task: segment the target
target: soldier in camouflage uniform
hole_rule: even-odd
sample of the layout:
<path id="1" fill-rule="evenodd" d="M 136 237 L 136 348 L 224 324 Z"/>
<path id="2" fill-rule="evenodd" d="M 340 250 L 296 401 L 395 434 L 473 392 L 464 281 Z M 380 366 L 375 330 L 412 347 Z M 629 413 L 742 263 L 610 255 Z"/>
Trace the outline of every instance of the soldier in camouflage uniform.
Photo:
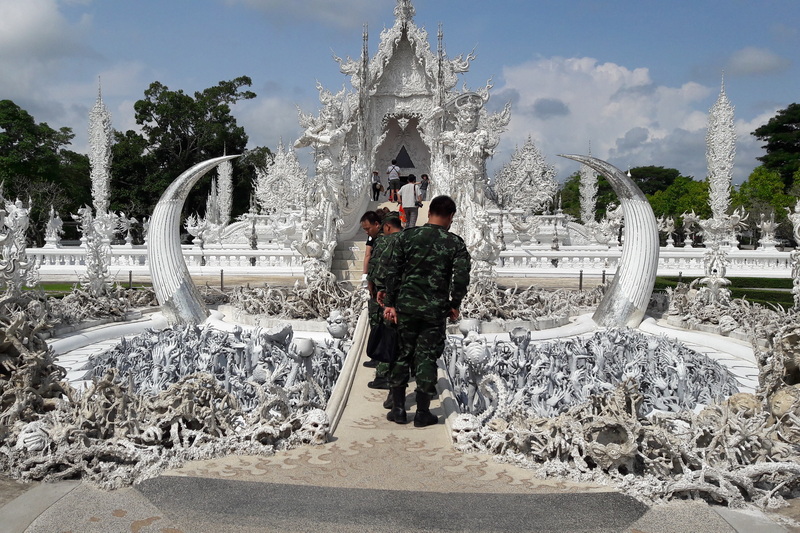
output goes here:
<path id="1" fill-rule="evenodd" d="M 376 238 L 368 265 L 367 281 L 370 295 L 369 306 L 370 327 L 376 327 L 383 319 L 383 307 L 377 302 L 376 297 L 379 292 L 385 291 L 386 262 L 386 252 L 390 247 L 393 240 L 402 230 L 402 225 L 398 213 L 389 213 L 382 221 L 382 234 Z M 376 368 L 375 379 L 368 383 L 368 387 L 376 389 L 389 389 L 388 375 L 389 365 L 385 363 L 379 363 Z M 391 406 L 389 397 L 383 404 Z"/>
<path id="2" fill-rule="evenodd" d="M 386 419 L 399 423 L 406 423 L 405 394 L 412 367 L 416 372 L 416 399 L 417 409 L 414 420 L 415 427 L 424 427 L 438 423 L 438 418 L 430 412 L 430 401 L 434 394 L 437 374 L 436 361 L 444 351 L 447 318 L 458 319 L 460 303 L 466 294 L 469 282 L 470 258 L 464 240 L 448 231 L 456 210 L 455 202 L 449 196 L 439 196 L 430 202 L 428 224 L 405 230 L 392 242 L 391 259 L 387 264 L 385 297 L 378 297 L 385 302 L 384 318 L 398 325 L 398 360 L 391 365 L 389 378 L 393 405 Z"/>

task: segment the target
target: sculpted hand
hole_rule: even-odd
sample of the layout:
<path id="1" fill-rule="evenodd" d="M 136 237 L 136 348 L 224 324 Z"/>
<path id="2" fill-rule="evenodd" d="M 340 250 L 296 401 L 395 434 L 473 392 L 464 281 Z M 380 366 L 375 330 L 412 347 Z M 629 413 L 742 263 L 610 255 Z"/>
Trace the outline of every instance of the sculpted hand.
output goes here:
<path id="1" fill-rule="evenodd" d="M 392 323 L 397 323 L 397 316 L 396 309 L 393 307 L 386 307 L 384 311 L 384 319 Z"/>

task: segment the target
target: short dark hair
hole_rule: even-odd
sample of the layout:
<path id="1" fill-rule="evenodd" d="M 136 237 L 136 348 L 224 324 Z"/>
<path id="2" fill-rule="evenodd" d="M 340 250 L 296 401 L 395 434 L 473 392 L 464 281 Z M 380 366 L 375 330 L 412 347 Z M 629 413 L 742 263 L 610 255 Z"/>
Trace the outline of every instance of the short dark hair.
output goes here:
<path id="1" fill-rule="evenodd" d="M 410 182 L 416 182 L 417 177 L 413 174 L 409 174 L 407 177 L 407 181 Z"/>
<path id="2" fill-rule="evenodd" d="M 383 220 L 383 224 L 387 224 L 395 228 L 403 230 L 402 223 L 397 213 L 392 212 L 388 214 Z"/>
<path id="3" fill-rule="evenodd" d="M 371 224 L 380 224 L 381 220 L 380 216 L 374 211 L 367 211 L 361 216 L 360 222 L 368 221 L 370 225 Z"/>
<path id="4" fill-rule="evenodd" d="M 452 198 L 445 195 L 441 195 L 432 199 L 429 208 L 429 213 L 434 215 L 446 217 L 456 213 L 456 205 Z"/>
<path id="5" fill-rule="evenodd" d="M 391 164 L 394 165 L 398 164 L 397 163 L 397 161 L 398 160 L 395 159 L 391 160 Z"/>

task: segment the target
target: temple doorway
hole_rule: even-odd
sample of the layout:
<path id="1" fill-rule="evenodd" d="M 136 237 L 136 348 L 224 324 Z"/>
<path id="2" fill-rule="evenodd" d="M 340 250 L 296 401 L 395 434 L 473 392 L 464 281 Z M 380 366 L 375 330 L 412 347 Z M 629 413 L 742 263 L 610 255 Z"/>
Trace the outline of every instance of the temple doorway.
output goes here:
<path id="1" fill-rule="evenodd" d="M 375 160 L 379 167 L 378 169 L 384 179 L 386 168 L 390 165 L 392 160 L 397 160 L 397 164 L 401 169 L 401 175 L 406 176 L 412 173 L 419 178 L 423 174 L 430 174 L 431 155 L 429 147 L 424 143 L 418 130 L 419 117 L 405 115 L 387 116 L 383 142 L 377 148 Z"/>

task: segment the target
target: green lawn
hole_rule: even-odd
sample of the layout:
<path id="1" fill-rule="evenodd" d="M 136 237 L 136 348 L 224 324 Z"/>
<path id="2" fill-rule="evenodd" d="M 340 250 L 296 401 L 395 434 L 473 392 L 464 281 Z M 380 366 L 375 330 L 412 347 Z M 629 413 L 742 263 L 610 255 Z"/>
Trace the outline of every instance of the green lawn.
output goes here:
<path id="1" fill-rule="evenodd" d="M 729 277 L 731 283 L 730 288 L 733 298 L 742 298 L 751 302 L 769 306 L 777 304 L 787 308 L 794 306 L 794 300 L 791 290 L 793 282 L 791 279 L 759 278 Z M 669 287 L 675 287 L 680 279 L 675 276 L 668 277 L 657 277 L 654 290 L 663 290 Z M 696 278 L 684 277 L 682 282 L 689 284 Z"/>
<path id="2" fill-rule="evenodd" d="M 76 283 L 56 282 L 47 282 L 45 283 L 41 283 L 35 288 L 41 289 L 51 296 L 62 296 L 71 292 Z M 145 283 L 137 282 L 133 284 L 133 289 L 149 288 L 153 285 L 150 283 Z M 125 283 L 118 283 L 121 287 L 127 288 L 129 284 Z M 24 290 L 33 290 L 35 289 L 24 288 Z"/>

